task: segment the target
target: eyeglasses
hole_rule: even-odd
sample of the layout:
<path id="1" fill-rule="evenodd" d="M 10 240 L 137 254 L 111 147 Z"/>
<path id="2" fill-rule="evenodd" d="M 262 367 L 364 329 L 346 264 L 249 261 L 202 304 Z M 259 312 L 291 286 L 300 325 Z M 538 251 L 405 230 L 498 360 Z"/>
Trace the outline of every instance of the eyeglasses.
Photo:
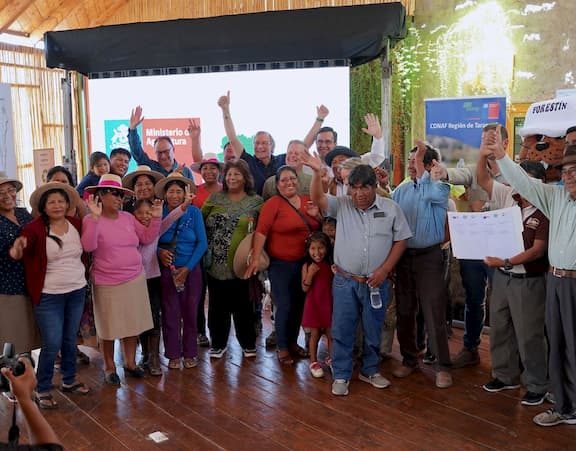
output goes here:
<path id="1" fill-rule="evenodd" d="M 328 145 L 334 143 L 334 141 L 329 139 L 327 140 L 316 140 L 317 145 Z"/>
<path id="2" fill-rule="evenodd" d="M 281 183 L 295 182 L 299 179 L 297 177 L 293 176 L 292 177 L 284 178 L 279 179 L 280 184 Z"/>
<path id="3" fill-rule="evenodd" d="M 256 141 L 255 140 L 254 145 L 269 145 L 271 144 L 270 141 Z"/>
<path id="4" fill-rule="evenodd" d="M 576 177 L 576 167 L 571 167 L 573 168 L 563 169 L 561 171 L 562 176 L 565 176 Z"/>
<path id="5" fill-rule="evenodd" d="M 5 191 L 0 191 L 0 198 L 5 197 L 10 197 L 14 196 L 17 192 L 17 189 L 13 187 L 11 188 L 9 188 Z"/>
<path id="6" fill-rule="evenodd" d="M 112 188 L 104 188 L 100 190 L 100 193 L 105 195 L 106 194 L 111 194 L 116 197 L 119 197 L 120 199 L 124 198 L 124 193 L 123 191 Z"/>

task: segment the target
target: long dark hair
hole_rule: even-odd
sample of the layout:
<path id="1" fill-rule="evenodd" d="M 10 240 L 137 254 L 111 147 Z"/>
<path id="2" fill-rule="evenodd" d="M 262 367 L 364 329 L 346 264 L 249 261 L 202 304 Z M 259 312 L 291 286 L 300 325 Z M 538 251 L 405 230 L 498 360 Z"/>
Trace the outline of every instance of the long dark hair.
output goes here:
<path id="1" fill-rule="evenodd" d="M 59 188 L 55 188 L 46 191 L 42 194 L 39 200 L 38 205 L 38 210 L 44 223 L 47 237 L 55 241 L 61 250 L 63 244 L 61 239 L 56 236 L 51 234 L 50 229 L 50 219 L 46 213 L 45 209 L 48 198 L 51 194 L 57 193 L 62 195 L 66 201 L 69 208 L 70 204 L 70 199 L 68 193 L 63 189 Z"/>
<path id="2" fill-rule="evenodd" d="M 68 169 L 63 166 L 53 166 L 47 173 L 47 177 L 46 175 L 47 182 L 50 182 L 56 173 L 63 172 L 68 180 L 70 186 L 74 187 L 75 185 L 73 177 L 71 173 Z"/>
<path id="3" fill-rule="evenodd" d="M 308 236 L 305 243 L 305 259 L 308 264 L 312 263 L 313 261 L 309 254 L 309 250 L 313 242 L 319 242 L 324 245 L 326 249 L 326 253 L 325 260 L 328 264 L 332 264 L 332 247 L 330 239 L 326 234 L 320 231 L 315 231 Z"/>
<path id="4" fill-rule="evenodd" d="M 244 160 L 238 159 L 238 160 L 229 162 L 225 164 L 223 171 L 223 192 L 228 192 L 229 188 L 226 182 L 226 176 L 228 171 L 233 168 L 237 169 L 242 175 L 245 181 L 244 190 L 248 195 L 255 195 L 255 188 L 254 179 L 250 171 L 248 164 Z"/>

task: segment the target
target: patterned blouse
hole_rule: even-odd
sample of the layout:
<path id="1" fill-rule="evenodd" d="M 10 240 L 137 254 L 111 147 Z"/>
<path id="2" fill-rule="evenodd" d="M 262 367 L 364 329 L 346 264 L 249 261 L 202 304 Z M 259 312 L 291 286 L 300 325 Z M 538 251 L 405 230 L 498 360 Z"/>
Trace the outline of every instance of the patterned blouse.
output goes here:
<path id="1" fill-rule="evenodd" d="M 0 295 L 26 295 L 23 261 L 14 261 L 9 255 L 9 251 L 13 243 L 20 233 L 23 226 L 32 221 L 32 217 L 25 208 L 15 208 L 15 215 L 19 224 L 16 224 L 2 215 L 0 215 Z"/>
<path id="2" fill-rule="evenodd" d="M 205 221 L 208 243 L 208 250 L 205 262 L 209 274 L 213 277 L 220 280 L 227 280 L 235 278 L 233 270 L 233 262 L 235 251 L 242 240 L 248 233 L 249 220 L 255 221 L 263 202 L 262 198 L 257 195 L 245 196 L 241 201 L 231 201 L 225 192 L 217 192 L 210 195 L 202 208 L 202 213 Z"/>

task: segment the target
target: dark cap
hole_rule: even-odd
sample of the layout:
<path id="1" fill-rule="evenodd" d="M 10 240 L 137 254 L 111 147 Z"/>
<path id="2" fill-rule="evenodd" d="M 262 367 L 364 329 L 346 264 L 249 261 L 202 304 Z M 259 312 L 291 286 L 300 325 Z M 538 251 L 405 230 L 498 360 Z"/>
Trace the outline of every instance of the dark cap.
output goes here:
<path id="1" fill-rule="evenodd" d="M 331 167 L 332 161 L 336 156 L 341 155 L 345 156 L 348 158 L 359 157 L 360 155 L 356 152 L 346 147 L 342 146 L 337 146 L 326 155 L 325 160 L 326 164 Z"/>

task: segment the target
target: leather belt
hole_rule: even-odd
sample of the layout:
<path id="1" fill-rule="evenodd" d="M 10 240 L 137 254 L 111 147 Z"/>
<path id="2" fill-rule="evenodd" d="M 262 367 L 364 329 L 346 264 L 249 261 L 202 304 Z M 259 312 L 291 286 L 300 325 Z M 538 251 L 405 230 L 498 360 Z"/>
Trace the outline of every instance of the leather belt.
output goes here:
<path id="1" fill-rule="evenodd" d="M 551 266 L 550 265 L 549 272 L 554 276 L 560 278 L 572 278 L 576 279 L 576 270 L 570 270 L 562 269 Z"/>
<path id="2" fill-rule="evenodd" d="M 500 272 L 509 277 L 514 278 L 523 279 L 540 277 L 544 276 L 545 273 L 516 273 L 504 270 L 500 268 L 497 268 Z"/>
<path id="3" fill-rule="evenodd" d="M 345 271 L 336 265 L 333 265 L 335 272 L 341 275 L 346 278 L 353 280 L 359 283 L 366 283 L 369 277 L 365 276 L 361 276 L 350 273 Z"/>
<path id="4" fill-rule="evenodd" d="M 425 248 L 406 248 L 405 253 L 412 256 L 425 254 L 432 251 L 440 249 L 440 244 L 436 244 Z"/>

